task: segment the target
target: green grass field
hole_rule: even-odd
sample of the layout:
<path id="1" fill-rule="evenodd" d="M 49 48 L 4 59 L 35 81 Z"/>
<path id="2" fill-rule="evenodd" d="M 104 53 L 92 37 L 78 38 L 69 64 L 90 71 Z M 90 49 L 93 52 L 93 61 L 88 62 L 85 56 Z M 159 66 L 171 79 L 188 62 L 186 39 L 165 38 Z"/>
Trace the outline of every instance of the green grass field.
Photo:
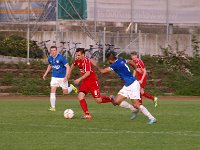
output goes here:
<path id="1" fill-rule="evenodd" d="M 0 100 L 0 150 L 130 150 L 200 150 L 200 101 L 188 101 L 159 101 L 159 107 L 154 109 L 152 102 L 146 101 L 143 104 L 154 114 L 158 121 L 156 124 L 150 125 L 146 125 L 147 118 L 140 113 L 134 121 L 130 120 L 130 111 L 110 104 L 97 104 L 93 101 L 88 101 L 88 107 L 93 117 L 92 120 L 86 120 L 80 119 L 82 112 L 80 107 L 78 101 L 72 101 L 57 100 L 57 112 L 51 112 L 47 111 L 50 102 L 46 100 L 17 100 Z M 74 119 L 70 119 L 68 120 L 63 118 L 63 111 L 67 108 L 72 108 L 76 114 Z"/>

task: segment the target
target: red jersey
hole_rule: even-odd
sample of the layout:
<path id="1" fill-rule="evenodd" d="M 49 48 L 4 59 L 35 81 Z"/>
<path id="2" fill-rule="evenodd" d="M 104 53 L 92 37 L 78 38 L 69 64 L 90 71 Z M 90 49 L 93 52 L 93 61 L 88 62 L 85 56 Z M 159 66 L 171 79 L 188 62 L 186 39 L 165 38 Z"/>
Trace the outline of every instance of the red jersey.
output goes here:
<path id="1" fill-rule="evenodd" d="M 145 69 L 145 65 L 141 59 L 137 58 L 138 59 L 134 60 L 134 62 L 137 68 L 136 71 L 136 76 L 139 81 L 142 77 L 144 72 L 143 71 L 144 67 Z"/>
<path id="2" fill-rule="evenodd" d="M 84 81 L 91 81 L 98 80 L 98 79 L 95 72 L 91 62 L 89 59 L 89 58 L 86 57 L 82 60 L 80 60 L 76 59 L 73 64 L 78 66 L 78 67 L 80 71 L 82 76 L 88 71 L 90 71 L 90 75 L 83 80 Z"/>

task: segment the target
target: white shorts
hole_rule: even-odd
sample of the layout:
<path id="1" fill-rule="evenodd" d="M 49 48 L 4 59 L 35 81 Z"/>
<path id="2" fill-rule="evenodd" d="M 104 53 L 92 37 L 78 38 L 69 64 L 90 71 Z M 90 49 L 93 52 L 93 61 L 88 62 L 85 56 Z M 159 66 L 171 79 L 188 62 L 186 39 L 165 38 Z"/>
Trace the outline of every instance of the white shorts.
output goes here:
<path id="1" fill-rule="evenodd" d="M 123 86 L 123 88 L 117 93 L 129 99 L 133 99 L 131 100 L 136 99 L 140 99 L 140 85 L 138 81 L 136 79 L 132 84 L 127 87 L 128 86 Z"/>
<path id="2" fill-rule="evenodd" d="M 68 81 L 66 82 L 64 82 L 64 78 L 58 78 L 52 77 L 51 79 L 50 86 L 59 87 L 61 87 L 63 89 L 68 89 Z"/>

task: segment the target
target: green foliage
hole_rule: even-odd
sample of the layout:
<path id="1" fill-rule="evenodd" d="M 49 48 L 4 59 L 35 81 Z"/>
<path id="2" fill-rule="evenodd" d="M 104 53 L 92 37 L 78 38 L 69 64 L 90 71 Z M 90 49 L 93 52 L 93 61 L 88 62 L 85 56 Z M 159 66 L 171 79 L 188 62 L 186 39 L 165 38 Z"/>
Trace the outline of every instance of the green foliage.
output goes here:
<path id="1" fill-rule="evenodd" d="M 178 43 L 176 40 L 176 47 L 174 50 L 169 44 L 167 48 L 162 48 L 161 46 L 161 49 L 163 53 L 163 55 L 159 56 L 158 57 L 158 62 L 161 63 L 167 67 L 167 69 L 169 72 L 178 71 L 181 73 L 185 74 L 187 76 L 192 76 L 192 75 L 189 69 L 190 65 L 190 61 L 185 53 L 185 50 L 179 50 Z"/>
<path id="2" fill-rule="evenodd" d="M 0 81 L 0 85 L 10 85 L 14 84 L 15 79 L 14 81 L 15 74 L 14 76 L 14 74 L 10 72 L 6 72 L 3 76 L 3 80 Z"/>
<path id="3" fill-rule="evenodd" d="M 27 40 L 24 38 L 19 36 L 13 35 L 5 37 L 1 36 L 0 39 L 0 55 L 10 56 L 19 57 L 27 57 Z M 35 42 L 31 41 L 30 42 L 30 58 L 43 58 L 43 52 Z"/>
<path id="4" fill-rule="evenodd" d="M 171 93 L 175 95 L 192 95 L 190 96 L 196 95 L 200 96 L 200 61 L 197 57 L 193 58 L 188 58 L 190 63 L 189 68 L 193 76 L 187 76 L 178 70 L 172 71 L 168 70 L 168 66 L 159 61 L 161 58 L 148 56 L 142 56 L 142 60 L 143 60 L 146 66 L 148 75 L 148 80 L 147 85 L 145 90 L 153 95 L 163 95 L 166 93 Z M 10 92 L 13 93 L 20 93 L 24 95 L 49 95 L 50 89 L 50 85 L 49 87 L 51 73 L 48 74 L 48 78 L 44 81 L 42 78 L 42 76 L 45 71 L 47 66 L 48 65 L 41 61 L 33 61 L 29 67 L 25 63 L 13 64 L 7 64 L 1 63 L 0 66 L 1 70 L 5 69 L 14 68 L 7 71 L 3 73 L 3 76 L 1 76 L 0 85 L 6 85 L 13 86 Z M 122 86 L 123 84 L 115 73 L 110 73 L 102 75 L 96 70 L 98 78 L 99 78 L 101 87 L 101 92 L 108 94 L 116 94 Z M 74 83 L 72 82 L 80 76 L 79 69 L 76 66 L 71 76 L 69 83 Z M 110 64 L 104 63 L 100 63 L 99 65 L 104 68 Z M 62 95 L 61 89 L 58 89 L 58 94 Z"/>
<path id="5" fill-rule="evenodd" d="M 126 53 L 127 52 L 123 52 L 118 54 L 117 53 L 118 58 L 122 58 L 131 59 L 131 58 L 130 54 Z"/>

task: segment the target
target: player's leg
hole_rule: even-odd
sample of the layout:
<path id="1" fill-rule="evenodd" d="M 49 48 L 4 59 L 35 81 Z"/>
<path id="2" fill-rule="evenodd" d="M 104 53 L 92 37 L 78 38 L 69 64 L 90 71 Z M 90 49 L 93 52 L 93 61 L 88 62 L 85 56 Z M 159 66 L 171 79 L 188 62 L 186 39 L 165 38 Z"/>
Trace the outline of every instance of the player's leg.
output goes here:
<path id="1" fill-rule="evenodd" d="M 148 124 L 151 124 L 156 123 L 156 119 L 155 118 L 147 109 L 148 108 L 146 108 L 142 105 L 140 103 L 138 99 L 134 99 L 134 101 L 132 98 L 132 101 L 133 105 L 141 111 L 144 115 L 148 117 L 149 121 L 148 120 Z"/>
<path id="2" fill-rule="evenodd" d="M 143 91 L 142 97 L 143 96 L 147 98 L 152 100 L 153 102 L 154 98 L 151 94 L 150 94 L 144 91 L 144 90 L 143 88 L 144 93 Z"/>
<path id="3" fill-rule="evenodd" d="M 116 104 L 118 104 L 120 107 L 130 109 L 132 113 L 136 113 L 138 111 L 134 106 L 130 104 L 126 101 L 123 101 L 128 97 L 128 93 L 127 90 L 128 92 L 128 87 L 124 86 L 123 87 L 120 91 L 119 91 L 117 96 L 116 96 L 114 100 Z"/>
<path id="4" fill-rule="evenodd" d="M 104 103 L 113 102 L 112 97 L 105 96 L 101 96 L 100 93 L 100 89 L 99 82 L 97 81 L 91 81 L 89 85 L 88 86 L 90 92 L 97 103 Z"/>
<path id="5" fill-rule="evenodd" d="M 56 111 L 55 107 L 56 103 L 56 91 L 57 87 L 55 86 L 51 86 L 50 100 L 50 105 L 51 105 L 49 109 L 49 111 Z"/>
<path id="6" fill-rule="evenodd" d="M 147 123 L 151 124 L 156 122 L 156 120 L 146 108 L 142 105 L 141 106 L 139 99 L 140 101 L 140 85 L 138 81 L 134 81 L 134 83 L 133 83 L 128 87 L 130 87 L 129 92 L 129 96 L 132 101 L 132 105 L 133 104 L 135 108 L 139 109 L 143 114 L 149 118 L 149 122 Z"/>
<path id="7" fill-rule="evenodd" d="M 51 105 L 49 109 L 49 111 L 55 111 L 56 109 L 55 110 L 56 102 L 56 92 L 57 88 L 59 85 L 58 78 L 52 77 L 51 80 L 50 84 L 51 88 L 50 99 L 50 105 Z"/>
<path id="8" fill-rule="evenodd" d="M 91 116 L 89 112 L 85 98 L 85 96 L 88 92 L 88 87 L 87 83 L 83 82 L 82 82 L 79 89 L 78 97 L 80 105 L 84 113 L 84 114 L 83 118 L 86 119 L 91 119 Z"/>
<path id="9" fill-rule="evenodd" d="M 78 93 L 78 89 L 72 84 L 70 84 L 70 86 L 75 93 Z"/>
<path id="10" fill-rule="evenodd" d="M 72 91 L 73 90 L 76 94 L 77 92 L 76 86 L 75 88 L 71 83 L 69 87 L 68 85 L 68 81 L 64 82 L 64 78 L 60 78 L 59 81 L 59 86 L 62 87 L 63 94 L 70 94 Z"/>
<path id="11" fill-rule="evenodd" d="M 157 104 L 158 98 L 153 96 L 145 91 L 144 90 L 143 96 L 149 99 L 150 99 L 154 102 L 154 106 L 157 107 L 158 103 Z"/>
<path id="12" fill-rule="evenodd" d="M 124 108 L 130 109 L 132 113 L 133 112 L 137 112 L 138 110 L 132 105 L 126 101 L 124 100 L 127 99 L 127 98 L 122 95 L 118 94 L 114 99 L 115 103 L 121 107 Z"/>
<path id="13" fill-rule="evenodd" d="M 153 96 L 145 91 L 144 88 L 145 90 L 147 79 L 147 77 L 145 77 L 143 81 L 140 86 L 141 86 L 141 91 L 140 89 L 141 92 L 141 96 L 142 94 L 141 99 L 142 99 L 142 95 L 143 96 L 155 102 L 154 103 L 155 107 L 157 107 L 157 102 L 158 98 Z M 142 101 L 142 100 L 139 101 L 143 102 Z M 142 104 L 142 103 L 141 103 L 141 104 Z"/>

